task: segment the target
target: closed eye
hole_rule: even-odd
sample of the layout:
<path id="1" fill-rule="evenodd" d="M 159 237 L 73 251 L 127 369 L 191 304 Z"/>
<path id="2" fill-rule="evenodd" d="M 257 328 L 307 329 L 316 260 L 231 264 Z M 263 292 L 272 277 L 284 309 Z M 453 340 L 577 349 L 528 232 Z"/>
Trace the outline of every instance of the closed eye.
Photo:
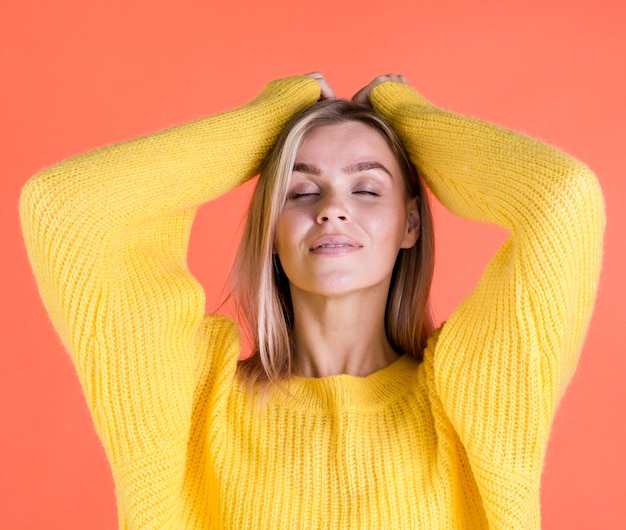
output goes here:
<path id="1" fill-rule="evenodd" d="M 310 197 L 314 196 L 318 196 L 320 194 L 317 192 L 306 192 L 302 193 L 292 193 L 289 195 L 289 199 L 292 200 L 296 200 L 302 198 Z"/>
<path id="2" fill-rule="evenodd" d="M 373 196 L 377 197 L 381 196 L 379 194 L 373 191 L 369 190 L 360 190 L 353 192 L 356 194 Z"/>

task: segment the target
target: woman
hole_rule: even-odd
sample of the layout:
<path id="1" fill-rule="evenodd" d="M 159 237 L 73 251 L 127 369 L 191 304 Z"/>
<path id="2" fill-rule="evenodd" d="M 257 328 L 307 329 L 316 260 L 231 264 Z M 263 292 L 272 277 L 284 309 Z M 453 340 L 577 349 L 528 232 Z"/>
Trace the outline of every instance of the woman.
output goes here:
<path id="1" fill-rule="evenodd" d="M 240 109 L 69 160 L 40 174 L 25 187 L 20 210 L 30 257 L 48 311 L 75 363 L 99 433 L 114 471 L 121 528 L 538 528 L 541 462 L 554 410 L 575 367 L 592 307 L 598 276 L 604 219 L 601 194 L 593 174 L 582 164 L 544 144 L 482 122 L 445 112 L 425 101 L 399 76 L 380 76 L 354 96 L 357 105 L 373 107 L 372 114 L 332 101 L 332 89 L 319 73 L 271 82 L 256 100 Z M 237 261 L 235 285 L 254 338 L 254 356 L 240 363 L 237 325 L 227 318 L 204 314 L 203 291 L 186 269 L 185 254 L 195 208 L 252 177 L 266 158 Z M 426 303 L 432 257 L 428 209 L 414 172 L 383 120 L 392 126 L 422 177 L 441 202 L 459 216 L 501 224 L 512 233 L 488 267 L 475 290 L 431 338 Z"/>

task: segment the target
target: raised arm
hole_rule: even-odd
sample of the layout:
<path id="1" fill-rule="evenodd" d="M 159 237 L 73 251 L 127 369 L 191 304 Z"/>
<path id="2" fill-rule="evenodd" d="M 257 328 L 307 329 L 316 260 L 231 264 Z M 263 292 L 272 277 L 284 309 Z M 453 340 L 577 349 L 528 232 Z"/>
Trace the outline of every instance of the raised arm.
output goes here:
<path id="1" fill-rule="evenodd" d="M 596 179 L 587 166 L 554 148 L 524 136 L 478 120 L 449 113 L 430 104 L 400 78 L 394 77 L 390 83 L 381 78 L 371 92 L 371 103 L 398 131 L 420 173 L 442 204 L 461 217 L 505 226 L 511 235 L 487 267 L 477 287 L 446 322 L 438 338 L 434 360 L 435 384 L 443 405 L 470 457 L 478 481 L 498 480 L 493 470 L 499 469 L 518 477 L 521 490 L 538 491 L 538 485 L 523 481 L 539 481 L 541 461 L 555 407 L 574 370 L 590 318 L 598 281 L 604 223 L 603 199 Z"/>
<path id="2" fill-rule="evenodd" d="M 196 206 L 230 190 L 254 175 L 287 119 L 319 98 L 321 81 L 305 77 L 295 77 L 269 83 L 259 97 L 245 107 L 125 143 L 104 148 L 73 158 L 40 173 L 25 185 L 21 199 L 22 226 L 29 255 L 45 305 L 56 328 L 75 363 L 98 430 L 112 462 L 127 461 L 156 449 L 170 447 L 184 457 L 185 437 L 188 433 L 194 387 L 194 351 L 198 346 L 198 333 L 204 310 L 204 292 L 186 268 L 186 250 Z"/>

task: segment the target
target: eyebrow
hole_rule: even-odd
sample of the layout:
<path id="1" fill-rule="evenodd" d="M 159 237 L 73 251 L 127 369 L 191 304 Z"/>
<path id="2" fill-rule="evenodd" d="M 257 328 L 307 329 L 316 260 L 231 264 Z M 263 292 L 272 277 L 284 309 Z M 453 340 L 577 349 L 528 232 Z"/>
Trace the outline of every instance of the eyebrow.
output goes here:
<path id="1" fill-rule="evenodd" d="M 360 162 L 350 165 L 346 169 L 348 173 L 355 173 L 367 171 L 372 170 L 381 170 L 385 173 L 390 177 L 393 178 L 391 173 L 385 166 L 378 162 L 374 161 L 366 161 Z"/>
<path id="2" fill-rule="evenodd" d="M 351 174 L 361 172 L 372 170 L 380 170 L 387 174 L 389 177 L 393 178 L 392 174 L 385 166 L 378 162 L 374 161 L 366 161 L 353 164 L 344 168 L 344 171 Z M 295 163 L 292 171 L 315 175 L 320 175 L 322 172 L 320 168 L 312 164 L 306 163 Z"/>
<path id="3" fill-rule="evenodd" d="M 321 174 L 321 169 L 316 166 L 312 164 L 302 163 L 295 163 L 293 167 L 293 171 L 295 171 L 308 174 L 319 175 Z"/>

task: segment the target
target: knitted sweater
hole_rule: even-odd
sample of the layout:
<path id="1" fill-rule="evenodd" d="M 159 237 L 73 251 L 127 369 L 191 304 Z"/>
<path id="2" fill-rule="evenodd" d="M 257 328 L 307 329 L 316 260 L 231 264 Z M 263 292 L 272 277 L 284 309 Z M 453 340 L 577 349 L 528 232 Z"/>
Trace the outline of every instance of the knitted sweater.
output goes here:
<path id="1" fill-rule="evenodd" d="M 429 187 L 444 205 L 462 217 L 500 224 L 512 234 L 488 266 L 477 287 L 429 341 L 422 364 L 406 356 L 367 377 L 340 375 L 316 379 L 291 377 L 287 392 L 275 390 L 264 407 L 258 408 L 240 384 L 236 372 L 240 346 L 237 325 L 228 318 L 204 314 L 204 293 L 185 265 L 188 237 L 197 206 L 230 190 L 254 175 L 288 118 L 319 99 L 319 87 L 313 79 L 296 77 L 271 82 L 256 100 L 242 108 L 119 145 L 103 148 L 60 163 L 30 180 L 22 193 L 21 216 L 29 255 L 46 308 L 74 362 L 99 435 L 110 461 L 116 486 L 120 528 L 257 528 L 425 528 L 429 529 L 534 528 L 540 527 L 539 491 L 542 460 L 556 406 L 574 370 L 591 313 L 598 278 L 604 217 L 602 197 L 594 176 L 583 164 L 544 144 L 492 125 L 437 109 L 408 86 L 387 81 L 373 89 L 372 104 L 397 130 Z"/>

